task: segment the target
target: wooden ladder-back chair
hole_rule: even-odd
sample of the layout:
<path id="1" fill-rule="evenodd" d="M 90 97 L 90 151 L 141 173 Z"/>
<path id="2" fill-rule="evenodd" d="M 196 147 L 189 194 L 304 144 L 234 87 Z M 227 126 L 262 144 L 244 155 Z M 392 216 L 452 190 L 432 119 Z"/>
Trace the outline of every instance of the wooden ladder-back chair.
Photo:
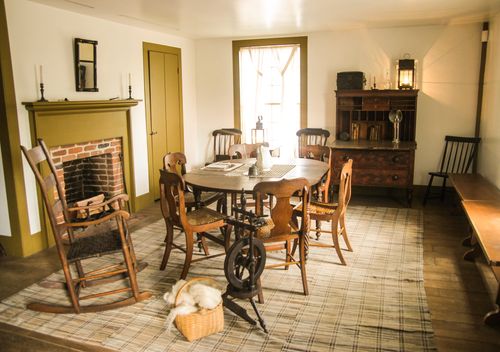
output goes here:
<path id="1" fill-rule="evenodd" d="M 240 129 L 232 128 L 224 128 L 213 131 L 212 135 L 214 138 L 213 143 L 214 153 L 214 157 L 213 162 L 230 159 L 229 154 L 229 147 L 234 144 L 238 144 L 241 143 L 241 138 L 242 132 Z"/>
<path id="2" fill-rule="evenodd" d="M 301 208 L 296 210 L 306 219 L 310 186 L 308 181 L 304 178 L 299 178 L 295 179 L 274 181 L 266 181 L 258 183 L 253 190 L 256 195 L 256 201 L 257 205 L 256 214 L 260 215 L 264 214 L 261 201 L 264 195 L 271 195 L 276 198 L 276 205 L 271 208 L 271 217 L 268 221 L 268 225 L 260 228 L 257 232 L 256 236 L 263 241 L 266 246 L 266 251 L 286 250 L 285 262 L 281 263 L 267 265 L 266 268 L 271 268 L 283 266 L 287 268 L 291 265 L 296 265 L 300 268 L 302 277 L 303 291 L 305 295 L 309 294 L 307 281 L 306 268 L 306 252 L 307 220 L 303 221 L 300 228 L 292 228 L 293 207 L 290 201 L 292 196 L 299 194 L 302 200 Z M 291 250 L 291 245 L 293 241 L 294 247 L 299 247 L 299 258 L 295 259 Z"/>
<path id="3" fill-rule="evenodd" d="M 334 247 L 339 258 L 342 264 L 346 265 L 340 246 L 339 236 L 342 236 L 346 245 L 348 250 L 352 252 L 352 248 L 348 238 L 345 220 L 345 215 L 351 196 L 352 164 L 352 159 L 349 159 L 343 166 L 341 171 L 340 178 L 338 198 L 338 203 L 328 203 L 315 201 L 311 201 L 308 210 L 309 219 L 308 224 L 313 220 L 317 221 L 327 221 L 331 223 L 331 230 L 324 230 L 317 228 L 314 230 L 318 239 L 320 232 L 332 234 L 333 245 L 329 245 L 310 242 L 310 246 L 327 247 Z M 303 217 L 301 203 L 294 209 L 294 216 Z M 309 225 L 306 232 L 309 233 Z M 294 249 L 292 253 L 296 250 Z"/>
<path id="4" fill-rule="evenodd" d="M 193 191 L 187 187 L 184 194 L 185 202 L 186 207 L 189 211 L 197 206 L 205 207 L 217 201 L 217 211 L 225 213 L 227 212 L 227 202 L 225 193 L 219 192 L 201 192 L 200 195 L 199 204 L 196 204 L 195 196 Z M 164 164 L 164 169 L 171 172 L 175 172 L 182 177 L 186 172 L 186 164 L 187 160 L 185 154 L 178 152 L 168 153 L 164 156 L 163 162 Z"/>
<path id="5" fill-rule="evenodd" d="M 330 133 L 328 130 L 317 128 L 305 128 L 297 131 L 296 134 L 298 138 L 298 148 L 299 157 L 303 157 L 303 147 L 307 145 L 321 145 L 325 146 L 330 135 Z"/>
<path id="6" fill-rule="evenodd" d="M 166 245 L 164 255 L 160 266 L 160 270 L 164 270 L 168 262 L 172 246 L 186 253 L 183 269 L 180 278 L 185 279 L 188 273 L 191 263 L 226 254 L 223 253 L 207 256 L 192 260 L 194 244 L 194 233 L 207 238 L 229 249 L 229 234 L 231 230 L 231 225 L 226 225 L 224 215 L 214 210 L 204 207 L 192 211 L 187 214 L 184 193 L 185 185 L 184 180 L 176 173 L 170 172 L 166 170 L 160 170 L 160 201 L 161 209 L 166 225 Z M 187 247 L 183 248 L 173 243 L 173 234 L 174 226 L 181 229 L 185 232 L 186 246 Z M 225 235 L 224 241 L 206 232 L 215 229 L 219 229 L 226 226 L 224 233 Z"/>
<path id="7" fill-rule="evenodd" d="M 128 200 L 128 196 L 124 194 L 116 196 L 105 202 L 82 207 L 68 208 L 62 187 L 58 181 L 56 168 L 51 158 L 50 153 L 43 140 L 39 139 L 39 145 L 29 150 L 21 145 L 21 149 L 34 173 L 40 189 L 55 240 L 57 250 L 64 274 L 67 289 L 71 306 L 40 303 L 28 303 L 28 308 L 37 311 L 55 313 L 82 313 L 102 311 L 127 306 L 151 297 L 151 292 L 140 292 L 135 274 L 139 269 L 134 252 L 131 238 L 126 221 L 129 217 L 129 213 L 123 210 L 124 202 Z M 124 262 L 88 272 L 84 272 L 83 259 L 110 254 L 122 251 Z M 128 278 L 130 287 L 122 288 L 80 296 L 81 289 L 125 277 Z M 110 303 L 81 305 L 81 301 L 124 292 L 131 292 L 129 297 Z M 70 218 L 70 212 L 90 212 L 95 209 L 104 209 L 108 207 L 114 209 L 100 218 L 79 220 Z M 76 271 L 75 279 L 70 268 L 71 263 L 75 265 Z M 48 170 L 48 175 L 44 177 L 42 173 Z"/>
<path id="8" fill-rule="evenodd" d="M 442 160 L 441 161 L 440 170 L 436 172 L 429 172 L 430 178 L 423 201 L 424 206 L 429 198 L 435 198 L 430 195 L 434 177 L 439 177 L 443 178 L 440 197 L 442 202 L 444 200 L 446 187 L 446 181 L 448 177 L 448 174 L 453 173 L 463 174 L 468 173 L 473 163 L 477 156 L 478 148 L 481 138 L 473 137 L 445 136 L 445 146 Z"/>

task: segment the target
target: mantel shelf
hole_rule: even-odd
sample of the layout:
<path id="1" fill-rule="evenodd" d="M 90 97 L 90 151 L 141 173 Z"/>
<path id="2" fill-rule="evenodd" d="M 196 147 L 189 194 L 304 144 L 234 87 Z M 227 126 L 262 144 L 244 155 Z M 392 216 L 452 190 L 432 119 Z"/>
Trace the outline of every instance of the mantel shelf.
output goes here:
<path id="1" fill-rule="evenodd" d="M 74 101 L 34 102 L 24 102 L 22 103 L 28 111 L 57 111 L 80 110 L 111 109 L 128 109 L 138 104 L 142 100 L 130 99 L 126 99 L 124 100 L 92 100 Z"/>

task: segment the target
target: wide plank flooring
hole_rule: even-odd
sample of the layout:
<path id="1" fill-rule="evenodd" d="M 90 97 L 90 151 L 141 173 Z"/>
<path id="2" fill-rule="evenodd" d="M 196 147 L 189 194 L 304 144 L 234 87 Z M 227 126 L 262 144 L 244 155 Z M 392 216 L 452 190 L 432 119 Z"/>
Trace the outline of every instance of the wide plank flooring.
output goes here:
<path id="1" fill-rule="evenodd" d="M 498 285 L 491 270 L 480 258 L 474 263 L 463 261 L 462 256 L 466 248 L 461 245 L 461 241 L 469 233 L 467 221 L 455 198 L 451 195 L 443 204 L 438 200 L 430 200 L 424 210 L 424 271 L 425 285 L 429 307 L 431 312 L 436 344 L 439 351 L 500 351 L 500 327 L 488 327 L 482 323 L 483 315 L 494 307 L 494 299 Z M 4 257 L 0 258 L 0 300 L 39 280 L 61 267 L 52 248 L 27 258 L 14 258 Z M 94 351 L 103 350 L 92 346 L 67 341 L 21 329 L 0 323 L 0 351 Z M 352 204 L 397 207 L 404 206 L 400 197 L 394 197 L 383 192 L 362 196 L 354 193 Z M 131 229 L 146 225 L 161 218 L 159 208 L 157 204 L 135 215 L 131 225 Z M 421 199 L 417 194 L 414 200 L 414 208 L 421 208 Z"/>

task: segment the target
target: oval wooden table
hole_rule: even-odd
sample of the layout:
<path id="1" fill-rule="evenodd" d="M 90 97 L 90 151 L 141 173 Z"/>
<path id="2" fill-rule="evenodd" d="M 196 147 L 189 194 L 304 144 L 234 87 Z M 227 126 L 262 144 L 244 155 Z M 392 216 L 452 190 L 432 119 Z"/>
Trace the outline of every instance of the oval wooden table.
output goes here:
<path id="1" fill-rule="evenodd" d="M 198 190 L 205 191 L 218 191 L 230 193 L 240 193 L 243 191 L 246 193 L 251 193 L 255 185 L 263 181 L 277 181 L 283 179 L 290 179 L 302 177 L 306 178 L 309 182 L 311 186 L 319 183 L 328 170 L 328 164 L 317 160 L 297 158 L 293 159 L 273 159 L 274 165 L 293 165 L 294 167 L 281 177 L 255 176 L 250 177 L 243 174 L 248 171 L 248 168 L 256 162 L 254 158 L 240 160 L 232 160 L 233 163 L 242 163 L 243 165 L 231 171 L 223 171 L 204 169 L 198 169 L 190 171 L 184 175 L 184 179 L 187 184 Z"/>
<path id="2" fill-rule="evenodd" d="M 256 162 L 254 158 L 233 160 L 232 163 L 241 163 L 241 166 L 231 171 L 218 171 L 208 170 L 207 168 L 194 170 L 189 172 L 184 175 L 184 179 L 186 183 L 194 188 L 195 199 L 199 199 L 200 191 L 216 191 L 228 193 L 252 193 L 254 186 L 260 182 L 265 181 L 278 181 L 282 179 L 290 179 L 303 177 L 307 179 L 311 186 L 318 184 L 327 172 L 329 168 L 328 164 L 316 160 L 299 158 L 291 159 L 293 160 L 277 158 L 272 161 L 276 167 L 271 170 L 280 169 L 282 175 L 278 177 L 260 176 L 250 176 L 243 174 L 248 171 L 248 168 Z M 305 236 L 305 247 L 306 259 L 308 254 L 308 236 Z"/>

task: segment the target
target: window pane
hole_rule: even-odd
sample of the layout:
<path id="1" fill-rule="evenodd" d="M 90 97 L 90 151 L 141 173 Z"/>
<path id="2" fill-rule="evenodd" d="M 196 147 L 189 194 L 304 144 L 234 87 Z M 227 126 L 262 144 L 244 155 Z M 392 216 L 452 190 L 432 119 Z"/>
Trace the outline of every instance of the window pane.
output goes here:
<path id="1" fill-rule="evenodd" d="M 255 47 L 240 48 L 240 100 L 241 120 L 245 143 L 255 143 L 251 139 L 251 131 L 255 126 L 258 116 L 262 116 L 266 133 L 266 140 L 272 148 L 280 147 L 282 156 L 293 156 L 297 141 L 295 133 L 300 127 L 300 45 L 276 45 L 278 46 Z"/>

